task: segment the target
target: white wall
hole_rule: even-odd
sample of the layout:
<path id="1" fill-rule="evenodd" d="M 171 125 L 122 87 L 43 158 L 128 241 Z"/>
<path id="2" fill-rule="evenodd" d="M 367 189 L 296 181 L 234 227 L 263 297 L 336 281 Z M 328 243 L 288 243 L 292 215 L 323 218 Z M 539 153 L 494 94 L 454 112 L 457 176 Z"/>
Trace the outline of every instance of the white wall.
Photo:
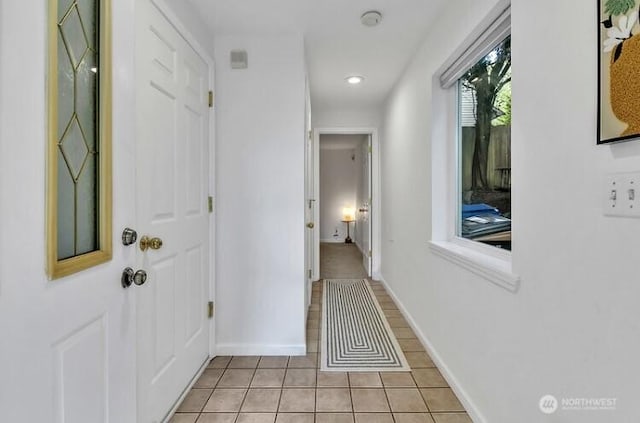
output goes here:
<path id="1" fill-rule="evenodd" d="M 301 36 L 220 36 L 215 39 L 217 106 L 216 115 L 217 143 L 216 166 L 216 225 L 217 229 L 216 254 L 217 351 L 221 354 L 274 354 L 303 353 L 305 346 L 305 322 L 304 203 L 305 80 L 303 41 Z M 248 53 L 248 70 L 230 70 L 229 55 L 231 49 L 245 49 Z"/>
<path id="2" fill-rule="evenodd" d="M 458 0 L 455 8 L 445 8 L 413 61 L 389 97 L 384 114 L 384 130 L 382 138 L 383 229 L 382 274 L 399 299 L 469 401 L 478 422 L 500 423 L 521 422 L 573 422 L 588 423 L 640 421 L 640 409 L 637 405 L 640 340 L 640 287 L 637 267 L 640 220 L 604 218 L 600 205 L 602 179 L 605 172 L 640 170 L 640 144 L 636 141 L 610 146 L 596 146 L 596 36 L 597 20 L 594 3 L 587 7 L 580 0 L 530 2 L 525 0 L 512 0 L 513 47 L 513 237 L 513 268 L 522 278 L 521 290 L 514 294 L 432 254 L 428 247 L 432 225 L 431 185 L 432 161 L 442 160 L 431 155 L 433 119 L 443 119 L 437 90 L 432 87 L 432 76 L 495 4 L 494 0 Z M 567 397 L 617 397 L 617 411 L 583 412 L 562 411 L 547 417 L 538 410 L 538 400 L 545 394 Z"/>
<path id="3" fill-rule="evenodd" d="M 343 216 L 343 208 L 348 207 L 356 209 L 358 177 L 358 164 L 355 160 L 355 149 L 322 149 L 322 140 L 325 136 L 320 136 L 320 238 L 321 242 L 344 242 L 347 235 L 346 224 L 342 222 Z M 353 223 L 351 223 L 350 233 L 352 240 L 355 236 Z M 339 235 L 335 238 L 336 229 Z M 348 135 L 340 137 L 353 137 Z"/>
<path id="4" fill-rule="evenodd" d="M 353 109 L 331 109 L 318 107 L 314 107 L 312 117 L 312 126 L 315 128 L 360 128 L 364 127 L 379 128 L 381 120 L 381 114 L 379 108 L 373 107 L 367 109 L 363 108 Z"/>

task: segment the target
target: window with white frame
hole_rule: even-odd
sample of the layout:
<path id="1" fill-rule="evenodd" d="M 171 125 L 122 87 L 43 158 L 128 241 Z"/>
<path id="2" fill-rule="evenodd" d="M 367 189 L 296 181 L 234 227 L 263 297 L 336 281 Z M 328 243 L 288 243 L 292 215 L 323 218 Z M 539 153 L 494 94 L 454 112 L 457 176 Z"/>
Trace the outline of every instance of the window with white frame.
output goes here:
<path id="1" fill-rule="evenodd" d="M 456 236 L 501 248 L 511 250 L 511 59 L 510 8 L 507 8 L 485 29 L 453 64 L 447 68 L 441 77 L 442 87 L 457 90 L 457 181 Z"/>

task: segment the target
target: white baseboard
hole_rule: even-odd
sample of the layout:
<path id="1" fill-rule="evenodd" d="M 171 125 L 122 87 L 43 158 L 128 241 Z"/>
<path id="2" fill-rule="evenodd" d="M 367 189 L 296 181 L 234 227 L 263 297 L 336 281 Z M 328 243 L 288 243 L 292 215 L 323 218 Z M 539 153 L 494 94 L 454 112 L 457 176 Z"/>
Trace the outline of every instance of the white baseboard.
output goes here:
<path id="1" fill-rule="evenodd" d="M 218 344 L 216 349 L 217 355 L 232 356 L 298 356 L 306 354 L 306 344 L 294 345 L 279 345 L 257 344 Z"/>
<path id="2" fill-rule="evenodd" d="M 387 292 L 392 298 L 400 311 L 411 327 L 440 372 L 456 395 L 466 410 L 468 414 L 474 423 L 487 423 L 487 420 L 483 417 L 478 408 L 450 369 L 446 364 L 442 356 L 437 351 L 434 346 L 419 328 L 414 320 L 397 296 L 384 279 L 381 273 L 378 279 L 383 284 Z"/>

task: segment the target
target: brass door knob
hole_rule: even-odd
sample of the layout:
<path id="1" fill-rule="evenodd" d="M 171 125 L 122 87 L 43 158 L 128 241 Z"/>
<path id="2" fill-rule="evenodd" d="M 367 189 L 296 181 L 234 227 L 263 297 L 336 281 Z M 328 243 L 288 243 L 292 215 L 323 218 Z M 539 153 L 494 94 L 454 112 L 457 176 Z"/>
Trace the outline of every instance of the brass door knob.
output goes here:
<path id="1" fill-rule="evenodd" d="M 140 248 L 143 252 L 150 248 L 154 250 L 157 250 L 161 248 L 163 244 L 163 242 L 160 238 L 156 237 L 150 238 L 151 237 L 145 235 L 141 238 L 139 242 Z"/>
<path id="2" fill-rule="evenodd" d="M 312 222 L 310 222 L 306 224 L 307 227 L 311 229 L 315 228 L 314 227 L 314 223 Z"/>

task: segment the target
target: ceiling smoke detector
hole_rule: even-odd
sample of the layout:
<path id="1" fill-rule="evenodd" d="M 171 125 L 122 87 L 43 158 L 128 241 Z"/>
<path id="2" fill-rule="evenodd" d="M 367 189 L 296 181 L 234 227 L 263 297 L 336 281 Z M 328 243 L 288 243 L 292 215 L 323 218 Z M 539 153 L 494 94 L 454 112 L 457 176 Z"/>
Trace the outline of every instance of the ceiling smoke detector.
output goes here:
<path id="1" fill-rule="evenodd" d="M 382 19 L 382 15 L 380 12 L 376 11 L 367 11 L 360 18 L 363 25 L 370 27 L 376 26 L 380 23 Z"/>

